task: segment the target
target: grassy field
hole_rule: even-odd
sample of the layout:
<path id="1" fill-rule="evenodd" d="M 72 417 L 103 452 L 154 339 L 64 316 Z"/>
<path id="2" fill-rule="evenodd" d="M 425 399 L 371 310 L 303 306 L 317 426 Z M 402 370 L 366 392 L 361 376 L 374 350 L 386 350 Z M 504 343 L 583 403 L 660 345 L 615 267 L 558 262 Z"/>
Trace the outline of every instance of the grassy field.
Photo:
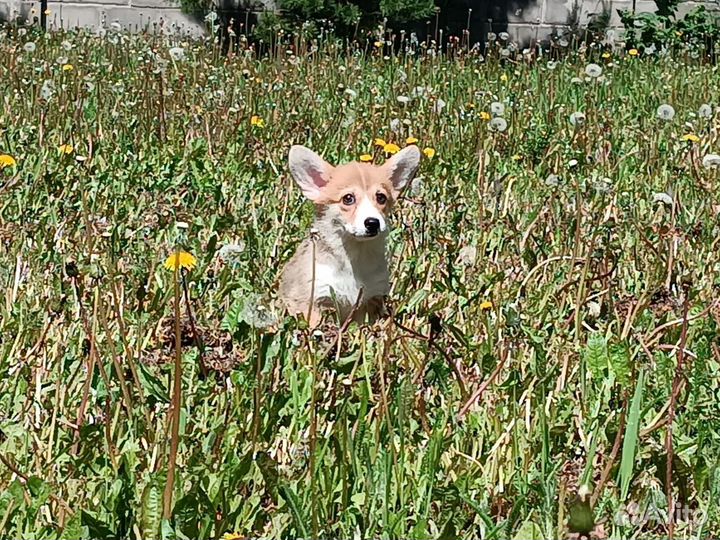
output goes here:
<path id="1" fill-rule="evenodd" d="M 109 32 L 38 34 L 8 27 L 0 31 L 0 302 L 0 538 L 520 538 L 563 538 L 588 532 L 594 538 L 707 538 L 720 536 L 720 363 L 718 290 L 720 279 L 720 157 L 720 71 L 687 51 L 664 56 L 589 48 L 562 59 L 430 54 L 397 57 L 379 43 L 367 51 L 346 51 L 329 43 L 295 44 L 296 56 L 283 45 L 262 61 L 249 51 L 224 57 L 212 44 Z M 419 174 L 397 208 L 391 237 L 393 318 L 369 327 L 328 325 L 314 333 L 273 308 L 277 271 L 307 232 L 313 213 L 287 175 L 289 145 L 305 144 L 335 163 L 368 155 L 378 163 L 410 138 L 426 152 Z M 163 265 L 177 248 L 196 257 L 195 267 L 174 272 Z"/>

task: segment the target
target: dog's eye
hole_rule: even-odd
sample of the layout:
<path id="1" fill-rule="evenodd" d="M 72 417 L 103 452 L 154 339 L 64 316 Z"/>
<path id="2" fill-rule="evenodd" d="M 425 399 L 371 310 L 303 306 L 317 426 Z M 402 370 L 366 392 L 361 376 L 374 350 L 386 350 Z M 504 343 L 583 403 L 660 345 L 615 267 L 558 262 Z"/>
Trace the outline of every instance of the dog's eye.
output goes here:
<path id="1" fill-rule="evenodd" d="M 378 203 L 379 204 L 384 205 L 387 201 L 387 197 L 385 194 L 381 193 L 377 193 L 376 196 L 376 200 Z"/>
<path id="2" fill-rule="evenodd" d="M 352 194 L 347 194 L 342 197 L 342 201 L 344 204 L 349 206 L 355 203 L 355 196 Z"/>

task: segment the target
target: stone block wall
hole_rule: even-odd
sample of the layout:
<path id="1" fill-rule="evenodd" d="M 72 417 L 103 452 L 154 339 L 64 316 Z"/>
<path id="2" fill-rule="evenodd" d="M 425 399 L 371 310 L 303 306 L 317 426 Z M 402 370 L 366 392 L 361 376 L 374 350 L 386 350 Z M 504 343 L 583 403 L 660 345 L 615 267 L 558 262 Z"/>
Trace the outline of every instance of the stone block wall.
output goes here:
<path id="1" fill-rule="evenodd" d="M 133 31 L 138 31 L 146 29 L 193 35 L 201 35 L 205 28 L 201 21 L 182 12 L 179 3 L 173 0 L 49 0 L 47 4 L 49 12 L 47 19 L 48 28 L 61 28 L 88 27 L 93 28 L 108 27 L 113 23 L 119 23 L 123 28 Z M 24 0 L 0 0 L 0 18 L 7 20 L 32 20 L 40 15 L 40 1 Z"/>
<path id="2" fill-rule="evenodd" d="M 478 34 L 487 32 L 491 26 L 487 21 L 492 19 L 492 30 L 507 31 L 517 42 L 526 43 L 533 39 L 543 39 L 554 32 L 559 32 L 568 27 L 573 20 L 582 25 L 586 23 L 592 15 L 607 9 L 612 13 L 611 26 L 620 26 L 617 10 L 636 8 L 636 12 L 653 12 L 656 4 L 650 0 L 565 0 L 497 0 L 493 3 L 486 0 L 459 0 L 460 11 L 473 8 L 472 16 L 475 21 L 473 41 L 478 41 Z M 115 22 L 130 30 L 160 30 L 198 35 L 205 31 L 202 21 L 183 13 L 177 0 L 55 0 L 48 3 L 51 14 L 47 17 L 49 27 L 59 28 L 108 26 Z M 40 9 L 39 0 L 0 0 L 0 18 L 7 20 L 18 18 L 31 19 L 38 16 Z M 273 10 L 276 4 L 274 0 L 255 0 L 260 10 Z M 681 4 L 680 13 L 684 13 L 699 5 L 700 0 L 689 0 Z M 705 5 L 712 9 L 718 8 L 718 0 L 705 0 Z"/>
<path id="3" fill-rule="evenodd" d="M 650 0 L 580 0 L 531 0 L 526 6 L 508 10 L 508 32 L 517 40 L 521 42 L 528 41 L 533 38 L 541 39 L 556 31 L 568 27 L 574 19 L 582 26 L 588 22 L 594 14 L 601 14 L 605 8 L 611 13 L 610 26 L 616 28 L 622 27 L 617 10 L 630 10 L 634 8 L 636 13 L 655 12 L 656 4 Z M 680 17 L 702 3 L 709 9 L 716 9 L 718 5 L 716 1 L 704 2 L 690 0 L 681 3 L 678 10 Z"/>

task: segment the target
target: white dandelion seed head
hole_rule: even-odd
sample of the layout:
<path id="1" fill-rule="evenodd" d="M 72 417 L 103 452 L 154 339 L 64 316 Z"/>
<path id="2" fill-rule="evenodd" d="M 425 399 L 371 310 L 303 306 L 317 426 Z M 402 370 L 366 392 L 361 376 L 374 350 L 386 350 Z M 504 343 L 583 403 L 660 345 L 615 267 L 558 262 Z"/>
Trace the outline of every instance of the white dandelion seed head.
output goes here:
<path id="1" fill-rule="evenodd" d="M 414 196 L 418 196 L 422 191 L 424 184 L 423 177 L 415 177 L 412 181 L 410 187 L 410 193 Z"/>
<path id="2" fill-rule="evenodd" d="M 172 60 L 175 61 L 180 61 L 184 60 L 185 56 L 185 51 L 186 50 L 181 47 L 173 47 L 169 49 L 169 54 Z"/>
<path id="3" fill-rule="evenodd" d="M 53 80 L 45 80 L 42 86 L 40 91 L 40 95 L 41 99 L 47 101 L 51 99 L 55 91 L 55 86 Z"/>
<path id="4" fill-rule="evenodd" d="M 223 245 L 218 252 L 218 256 L 223 262 L 228 263 L 238 262 L 237 261 L 243 252 L 245 248 L 245 243 L 242 241 L 238 241 L 240 242 Z"/>
<path id="5" fill-rule="evenodd" d="M 555 70 L 558 64 L 558 62 L 554 61 L 548 61 L 546 66 L 548 70 Z"/>
<path id="6" fill-rule="evenodd" d="M 248 324 L 258 329 L 268 328 L 276 323 L 276 319 L 272 312 L 263 304 L 260 296 L 256 294 L 252 294 L 246 300 L 241 315 L 242 319 Z"/>
<path id="7" fill-rule="evenodd" d="M 345 90 L 345 94 L 348 99 L 353 100 L 357 97 L 357 92 L 354 90 L 350 88 L 348 88 Z"/>
<path id="8" fill-rule="evenodd" d="M 69 51 L 72 50 L 73 46 L 73 45 L 70 41 L 66 40 L 64 40 L 63 42 L 62 40 L 61 46 L 65 51 Z"/>
<path id="9" fill-rule="evenodd" d="M 586 121 L 586 115 L 582 112 L 578 111 L 572 113 L 569 118 L 570 123 L 574 126 L 579 127 L 583 126 Z"/>
<path id="10" fill-rule="evenodd" d="M 664 192 L 659 192 L 653 194 L 652 200 L 654 204 L 661 203 L 668 206 L 673 206 L 673 201 L 672 197 L 668 194 Z"/>
<path id="11" fill-rule="evenodd" d="M 707 154 L 703 159 L 702 163 L 703 163 L 704 168 L 709 169 L 720 169 L 720 155 L 716 154 Z"/>
<path id="12" fill-rule="evenodd" d="M 659 106 L 656 112 L 657 118 L 666 121 L 670 121 L 674 118 L 675 114 L 675 110 L 670 104 L 664 104 Z"/>
<path id="13" fill-rule="evenodd" d="M 166 71 L 168 64 L 167 60 L 161 58 L 157 58 L 155 62 L 155 67 L 154 65 L 153 73 L 158 74 L 163 73 Z"/>
<path id="14" fill-rule="evenodd" d="M 585 73 L 588 77 L 593 78 L 599 78 L 602 74 L 602 67 L 594 63 L 592 63 L 587 65 L 585 69 Z"/>
<path id="15" fill-rule="evenodd" d="M 115 21 L 110 24 L 110 29 L 113 31 L 118 32 L 122 30 L 122 27 L 120 23 L 116 21 Z"/>
<path id="16" fill-rule="evenodd" d="M 36 48 L 36 44 L 33 42 L 26 42 L 23 47 L 24 51 L 28 53 L 32 53 L 35 52 Z"/>
<path id="17" fill-rule="evenodd" d="M 401 105 L 405 105 L 409 103 L 410 99 L 409 97 L 403 95 L 399 95 L 396 99 Z"/>
<path id="18" fill-rule="evenodd" d="M 507 128 L 507 122 L 502 116 L 497 116 L 491 120 L 488 124 L 491 130 L 499 132 L 504 132 Z"/>
<path id="19" fill-rule="evenodd" d="M 607 194 L 612 192 L 613 186 L 612 179 L 605 177 L 598 179 L 594 180 L 592 184 L 594 190 L 601 194 Z"/>
<path id="20" fill-rule="evenodd" d="M 546 178 L 544 182 L 546 186 L 555 187 L 556 187 L 560 185 L 561 181 L 560 177 L 555 174 L 551 173 Z"/>
<path id="21" fill-rule="evenodd" d="M 505 112 L 505 106 L 503 103 L 499 102 L 492 102 L 490 106 L 490 111 L 493 116 L 498 117 L 503 116 Z"/>
<path id="22" fill-rule="evenodd" d="M 402 123 L 399 118 L 395 118 L 390 121 L 390 130 L 394 132 L 394 133 L 398 133 L 401 131 L 402 127 Z"/>
<path id="23" fill-rule="evenodd" d="M 411 92 L 412 97 L 417 98 L 424 97 L 431 92 L 431 88 L 422 86 L 418 86 L 413 89 L 412 94 Z"/>
<path id="24" fill-rule="evenodd" d="M 711 105 L 704 103 L 699 107 L 698 114 L 699 117 L 704 119 L 708 119 L 712 118 L 713 114 L 713 110 Z"/>
<path id="25" fill-rule="evenodd" d="M 471 266 L 474 265 L 477 258 L 477 248 L 471 245 L 467 245 L 460 249 L 458 255 L 460 263 L 467 266 Z"/>
<path id="26" fill-rule="evenodd" d="M 56 59 L 56 63 L 60 65 L 63 65 L 68 63 L 68 57 L 66 56 L 61 56 Z"/>
<path id="27" fill-rule="evenodd" d="M 501 32 L 498 34 L 498 38 L 503 41 L 509 41 L 510 37 L 510 35 L 506 32 Z"/>

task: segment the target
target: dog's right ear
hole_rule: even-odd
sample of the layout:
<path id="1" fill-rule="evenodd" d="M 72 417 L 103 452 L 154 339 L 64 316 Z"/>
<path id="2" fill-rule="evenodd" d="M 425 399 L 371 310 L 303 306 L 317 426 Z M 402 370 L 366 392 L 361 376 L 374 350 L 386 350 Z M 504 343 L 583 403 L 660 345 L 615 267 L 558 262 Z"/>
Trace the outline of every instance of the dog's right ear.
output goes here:
<path id="1" fill-rule="evenodd" d="M 314 201 L 319 198 L 322 189 L 326 186 L 329 181 L 333 167 L 317 154 L 311 150 L 301 145 L 295 145 L 291 147 L 289 154 L 289 169 L 294 179 L 304 194 L 309 200 Z"/>

